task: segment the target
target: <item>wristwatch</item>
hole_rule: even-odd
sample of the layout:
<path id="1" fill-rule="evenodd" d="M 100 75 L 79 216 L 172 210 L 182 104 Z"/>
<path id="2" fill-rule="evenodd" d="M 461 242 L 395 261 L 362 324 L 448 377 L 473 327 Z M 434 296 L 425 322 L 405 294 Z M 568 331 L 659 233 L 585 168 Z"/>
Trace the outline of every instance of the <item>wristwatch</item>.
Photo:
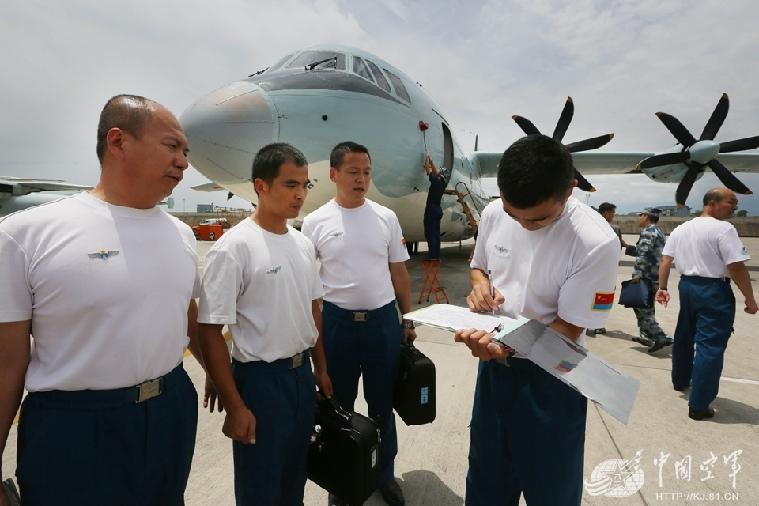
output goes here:
<path id="1" fill-rule="evenodd" d="M 402 323 L 404 329 L 414 329 L 415 327 L 415 323 L 411 320 L 403 320 Z"/>

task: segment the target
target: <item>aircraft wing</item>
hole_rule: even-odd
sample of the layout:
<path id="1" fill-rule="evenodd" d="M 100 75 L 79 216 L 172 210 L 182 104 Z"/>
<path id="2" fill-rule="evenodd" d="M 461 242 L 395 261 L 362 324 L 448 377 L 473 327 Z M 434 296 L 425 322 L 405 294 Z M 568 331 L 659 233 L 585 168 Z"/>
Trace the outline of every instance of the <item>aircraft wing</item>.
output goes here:
<path id="1" fill-rule="evenodd" d="M 657 171 L 639 171 L 634 168 L 641 160 L 655 155 L 655 153 L 645 152 L 612 153 L 600 152 L 582 152 L 572 154 L 575 166 L 584 176 L 644 173 L 650 172 L 656 174 Z M 729 153 L 718 155 L 717 159 L 734 172 L 759 172 L 759 154 L 749 153 Z M 474 152 L 469 154 L 469 158 L 480 173 L 481 177 L 486 178 L 495 177 L 497 173 L 497 166 L 503 153 Z M 707 166 L 705 170 L 710 170 Z"/>
<path id="2" fill-rule="evenodd" d="M 78 191 L 91 189 L 92 187 L 88 186 L 72 184 L 62 180 L 40 179 L 29 179 L 13 177 L 0 177 L 0 193 L 6 193 L 15 196 L 25 195 L 36 192 L 49 191 Z"/>

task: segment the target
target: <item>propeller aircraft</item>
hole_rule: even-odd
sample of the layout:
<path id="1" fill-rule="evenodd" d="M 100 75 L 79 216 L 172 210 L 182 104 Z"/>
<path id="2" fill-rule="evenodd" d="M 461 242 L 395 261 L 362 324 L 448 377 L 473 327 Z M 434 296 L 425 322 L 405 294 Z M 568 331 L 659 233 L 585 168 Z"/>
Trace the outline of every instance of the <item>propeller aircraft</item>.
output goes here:
<path id="1" fill-rule="evenodd" d="M 334 196 L 334 188 L 329 179 L 329 153 L 335 144 L 348 139 L 366 145 L 372 156 L 372 185 L 368 197 L 396 211 L 408 242 L 424 240 L 422 219 L 429 183 L 422 168 L 426 152 L 450 174 L 447 193 L 443 198 L 442 241 L 464 240 L 475 233 L 480 210 L 499 194 L 496 183 L 497 165 L 502 153 L 462 150 L 442 109 L 417 82 L 387 62 L 370 53 L 352 47 L 320 45 L 300 50 L 282 57 L 275 64 L 203 96 L 179 117 L 192 149 L 189 156 L 191 164 L 214 183 L 197 189 L 222 188 L 255 204 L 256 196 L 250 180 L 253 156 L 261 147 L 272 142 L 287 142 L 299 148 L 308 158 L 312 187 L 301 213 L 303 217 Z M 612 133 L 566 145 L 573 157 L 579 188 L 588 191 L 595 190 L 586 175 L 643 173 L 656 182 L 678 182 L 677 202 L 683 205 L 693 182 L 709 168 L 729 187 L 740 193 L 751 193 L 721 162 L 728 164 L 734 171 L 759 171 L 759 154 L 734 154 L 733 152 L 758 147 L 757 137 L 718 144 L 713 140 L 726 115 L 728 103 L 724 95 L 698 141 L 672 115 L 657 114 L 680 144 L 668 153 L 585 153 L 602 146 L 614 138 Z M 568 98 L 552 136 L 562 142 L 571 121 L 575 104 Z M 526 134 L 539 132 L 534 124 L 520 115 L 512 117 Z"/>

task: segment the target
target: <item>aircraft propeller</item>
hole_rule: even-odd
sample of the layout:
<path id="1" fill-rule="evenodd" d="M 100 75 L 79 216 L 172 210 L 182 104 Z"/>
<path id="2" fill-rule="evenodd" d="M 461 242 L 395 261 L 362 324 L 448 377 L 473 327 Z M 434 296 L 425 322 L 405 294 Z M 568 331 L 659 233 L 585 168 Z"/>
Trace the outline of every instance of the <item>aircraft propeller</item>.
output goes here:
<path id="1" fill-rule="evenodd" d="M 705 167 L 709 166 L 724 185 L 734 192 L 747 195 L 753 193 L 731 171 L 716 159 L 717 154 L 759 148 L 759 136 L 739 139 L 732 141 L 718 143 L 713 141 L 724 121 L 729 109 L 729 98 L 724 92 L 697 141 L 680 121 L 672 115 L 658 111 L 656 115 L 683 148 L 680 152 L 666 153 L 652 156 L 641 161 L 636 169 L 644 169 L 680 163 L 685 164 L 688 168 L 677 189 L 675 198 L 678 207 L 683 207 L 690 191 L 697 178 L 705 171 Z"/>
<path id="2" fill-rule="evenodd" d="M 599 148 L 606 144 L 615 136 L 612 132 L 604 135 L 579 141 L 564 145 L 570 153 L 585 151 Z M 553 140 L 561 142 L 565 134 L 572 119 L 574 111 L 574 105 L 571 97 L 568 97 L 552 135 Z M 515 114 L 512 118 L 523 131 L 526 135 L 537 134 L 541 133 L 530 120 Z M 578 188 L 584 191 L 595 191 L 595 189 L 589 181 L 575 168 L 575 177 L 578 182 Z"/>

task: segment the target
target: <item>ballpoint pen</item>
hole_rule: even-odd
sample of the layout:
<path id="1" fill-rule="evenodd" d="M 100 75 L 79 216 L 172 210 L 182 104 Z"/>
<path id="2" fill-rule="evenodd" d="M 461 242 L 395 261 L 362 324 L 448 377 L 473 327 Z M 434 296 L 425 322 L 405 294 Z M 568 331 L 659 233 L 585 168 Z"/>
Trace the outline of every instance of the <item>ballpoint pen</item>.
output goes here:
<path id="1" fill-rule="evenodd" d="M 491 299 L 493 300 L 493 305 L 495 302 L 495 290 L 492 278 L 492 272 L 489 268 L 488 271 L 488 278 L 489 282 Z M 491 314 L 494 315 L 495 313 L 494 306 L 491 310 Z"/>

